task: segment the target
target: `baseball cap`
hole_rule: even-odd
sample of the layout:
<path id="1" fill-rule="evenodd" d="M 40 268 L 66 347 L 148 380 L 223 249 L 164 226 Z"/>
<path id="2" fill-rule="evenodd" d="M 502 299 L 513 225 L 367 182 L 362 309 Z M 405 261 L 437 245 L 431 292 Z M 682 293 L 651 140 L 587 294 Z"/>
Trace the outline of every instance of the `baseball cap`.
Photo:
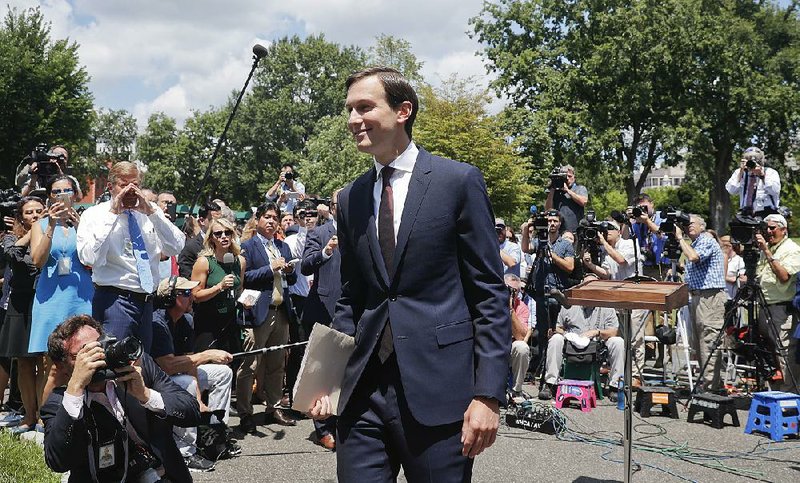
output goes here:
<path id="1" fill-rule="evenodd" d="M 504 228 L 507 226 L 502 218 L 495 218 L 495 227 L 498 228 Z"/>
<path id="2" fill-rule="evenodd" d="M 779 214 L 771 214 L 764 218 L 764 221 L 768 222 L 772 221 L 780 225 L 785 228 L 786 226 L 787 228 L 787 221 L 785 217 Z"/>
<path id="3" fill-rule="evenodd" d="M 199 285 L 200 281 L 192 281 L 187 279 L 183 277 L 178 277 L 175 285 L 175 289 L 180 290 L 188 289 L 192 289 Z M 165 297 L 169 295 L 170 291 L 170 278 L 164 278 L 159 284 L 157 291 L 157 295 L 160 297 Z"/>

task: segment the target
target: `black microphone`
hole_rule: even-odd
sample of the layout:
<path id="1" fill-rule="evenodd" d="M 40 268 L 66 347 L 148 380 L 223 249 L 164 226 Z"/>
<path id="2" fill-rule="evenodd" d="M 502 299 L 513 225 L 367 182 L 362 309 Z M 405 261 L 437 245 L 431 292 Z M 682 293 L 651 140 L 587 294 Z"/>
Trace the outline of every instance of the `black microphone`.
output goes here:
<path id="1" fill-rule="evenodd" d="M 265 47 L 259 44 L 255 44 L 252 49 L 255 56 L 260 59 L 267 55 L 268 51 L 269 50 Z"/>
<path id="2" fill-rule="evenodd" d="M 233 271 L 233 266 L 235 262 L 235 256 L 230 252 L 226 252 L 223 256 L 223 262 L 225 271 L 229 273 Z M 228 291 L 227 295 L 229 299 L 235 299 L 234 289 L 232 286 Z"/>

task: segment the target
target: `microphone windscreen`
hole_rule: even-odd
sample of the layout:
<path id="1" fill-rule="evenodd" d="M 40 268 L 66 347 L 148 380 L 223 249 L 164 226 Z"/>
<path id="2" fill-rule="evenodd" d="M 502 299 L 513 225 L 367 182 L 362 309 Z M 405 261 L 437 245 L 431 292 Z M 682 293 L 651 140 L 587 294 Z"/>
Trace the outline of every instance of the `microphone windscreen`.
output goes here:
<path id="1" fill-rule="evenodd" d="M 268 49 L 265 47 L 259 44 L 255 44 L 253 47 L 253 52 L 256 57 L 261 58 L 268 54 Z"/>
<path id="2" fill-rule="evenodd" d="M 230 266 L 231 265 L 235 262 L 235 256 L 230 252 L 226 252 L 223 257 L 223 263 Z"/>

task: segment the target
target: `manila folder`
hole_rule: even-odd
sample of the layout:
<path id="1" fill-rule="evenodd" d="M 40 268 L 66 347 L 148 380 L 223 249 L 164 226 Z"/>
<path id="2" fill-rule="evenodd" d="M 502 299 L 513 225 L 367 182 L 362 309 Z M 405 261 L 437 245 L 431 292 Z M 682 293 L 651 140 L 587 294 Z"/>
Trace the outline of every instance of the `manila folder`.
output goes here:
<path id="1" fill-rule="evenodd" d="M 339 397 L 346 366 L 355 348 L 354 338 L 338 331 L 317 323 L 313 327 L 293 392 L 293 403 L 292 408 L 301 412 L 308 412 L 319 398 L 325 395 L 329 395 L 334 415 L 338 415 L 338 405 Z"/>

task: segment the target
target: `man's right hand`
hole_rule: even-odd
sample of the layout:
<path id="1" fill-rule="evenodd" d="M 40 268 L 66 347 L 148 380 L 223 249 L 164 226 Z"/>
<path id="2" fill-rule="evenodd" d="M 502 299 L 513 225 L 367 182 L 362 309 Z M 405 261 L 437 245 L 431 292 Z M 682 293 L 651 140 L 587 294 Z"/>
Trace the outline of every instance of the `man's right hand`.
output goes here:
<path id="1" fill-rule="evenodd" d="M 324 249 L 325 253 L 329 256 L 332 255 L 334 248 L 335 250 L 338 246 L 338 237 L 334 235 L 328 242 L 325 247 Z"/>
<path id="2" fill-rule="evenodd" d="M 106 366 L 105 360 L 105 353 L 99 342 L 95 341 L 87 344 L 77 353 L 71 376 L 67 386 L 67 392 L 72 395 L 77 396 L 82 396 L 85 389 L 90 383 L 95 371 Z"/>
<path id="3" fill-rule="evenodd" d="M 285 259 L 282 257 L 274 259 L 273 259 L 270 265 L 273 272 L 280 271 L 278 270 L 283 270 L 286 266 L 287 265 Z"/>
<path id="4" fill-rule="evenodd" d="M 232 360 L 232 355 L 224 350 L 212 349 L 208 349 L 204 352 L 208 357 L 209 363 L 222 364 L 229 364 Z"/>
<path id="5" fill-rule="evenodd" d="M 329 396 L 325 395 L 316 401 L 314 405 L 309 412 L 309 415 L 315 420 L 324 420 L 333 415 L 333 410 L 331 402 Z"/>

